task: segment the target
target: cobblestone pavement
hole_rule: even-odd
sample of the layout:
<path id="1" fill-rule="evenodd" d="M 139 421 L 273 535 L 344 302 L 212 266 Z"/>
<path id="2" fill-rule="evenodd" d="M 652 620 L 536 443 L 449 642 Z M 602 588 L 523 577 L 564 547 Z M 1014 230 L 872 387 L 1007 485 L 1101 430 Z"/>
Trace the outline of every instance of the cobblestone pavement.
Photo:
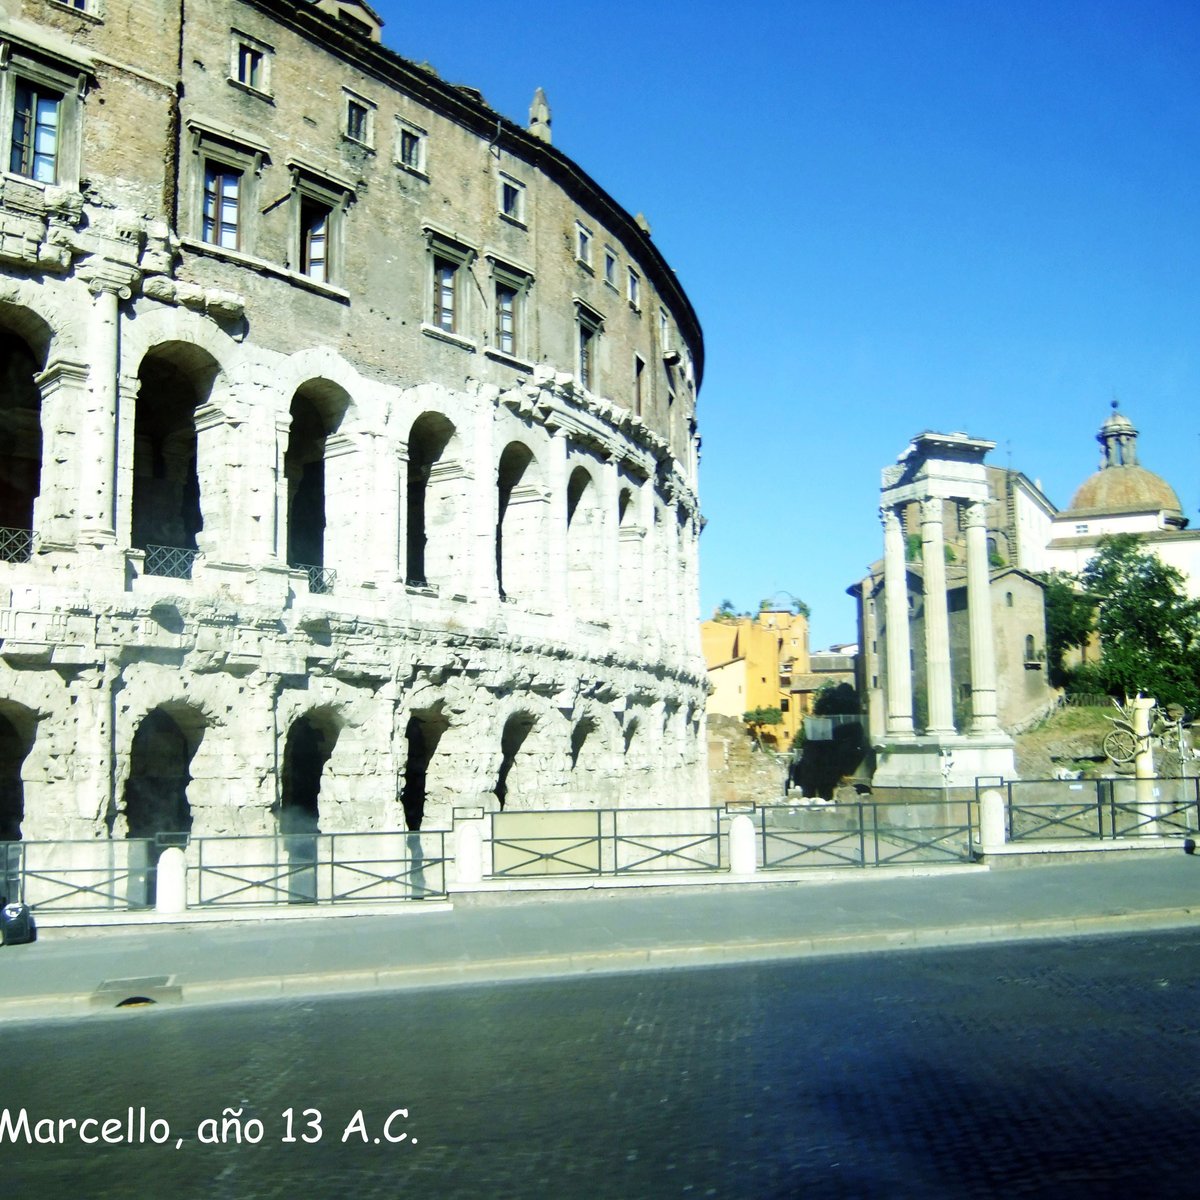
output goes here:
<path id="1" fill-rule="evenodd" d="M 46 1117 L 116 1118 L 123 1139 L 131 1106 L 136 1143 L 141 1110 L 171 1126 L 165 1144 L 84 1145 L 70 1129 L 61 1145 L 24 1145 L 0 1137 L 0 1172 L 6 1195 L 39 1197 L 355 1197 L 505 1198 L 1122 1196 L 1198 1194 L 1194 1118 L 1200 1095 L 1195 1054 L 1200 1008 L 1200 948 L 1192 933 L 1177 932 L 724 967 L 193 1009 L 139 1009 L 77 1022 L 6 1023 L 2 1105 L 34 1122 Z M 263 1123 L 261 1142 L 236 1144 L 232 1122 L 219 1140 L 224 1109 Z"/>

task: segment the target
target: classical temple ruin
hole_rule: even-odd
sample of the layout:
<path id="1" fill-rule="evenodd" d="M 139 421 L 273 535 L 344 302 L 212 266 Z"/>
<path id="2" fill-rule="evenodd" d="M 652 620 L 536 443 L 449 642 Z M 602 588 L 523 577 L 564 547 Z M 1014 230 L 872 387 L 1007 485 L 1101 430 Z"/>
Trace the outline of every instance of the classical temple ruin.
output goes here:
<path id="1" fill-rule="evenodd" d="M 539 95 L 527 129 L 383 46 L 374 12 L 353 0 L 102 0 L 17 0 L 0 23 L 0 127 L 6 140 L 0 199 L 0 841 L 417 829 L 447 823 L 454 805 L 517 809 L 706 803 L 701 755 L 705 673 L 697 636 L 696 396 L 704 364 L 697 316 L 646 228 L 550 143 L 550 109 Z"/>

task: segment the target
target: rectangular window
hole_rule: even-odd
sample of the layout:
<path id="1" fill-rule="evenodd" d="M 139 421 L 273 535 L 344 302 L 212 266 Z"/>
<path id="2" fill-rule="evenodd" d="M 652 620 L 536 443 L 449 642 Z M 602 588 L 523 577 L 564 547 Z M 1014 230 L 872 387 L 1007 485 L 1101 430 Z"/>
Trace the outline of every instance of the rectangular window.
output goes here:
<path id="1" fill-rule="evenodd" d="M 523 184 L 516 180 L 506 176 L 501 176 L 499 183 L 499 212 L 510 221 L 520 224 L 525 224 L 525 189 Z"/>
<path id="2" fill-rule="evenodd" d="M 582 322 L 579 328 L 579 375 L 581 386 L 588 391 L 592 389 L 595 330 Z"/>
<path id="3" fill-rule="evenodd" d="M 426 131 L 401 117 L 396 118 L 394 155 L 396 164 L 409 172 L 424 176 L 427 170 L 427 145 L 428 139 Z"/>
<path id="4" fill-rule="evenodd" d="M 10 163 L 10 172 L 48 184 L 57 183 L 61 117 L 63 94 L 23 80 L 16 82 Z"/>
<path id="5" fill-rule="evenodd" d="M 265 64 L 263 52 L 255 47 L 245 43 L 239 43 L 237 50 L 237 80 L 244 85 L 259 91 L 265 90 Z"/>
<path id="6" fill-rule="evenodd" d="M 628 279 L 627 296 L 629 304 L 635 309 L 640 309 L 640 278 L 637 272 L 630 268 L 628 272 Z"/>
<path id="7" fill-rule="evenodd" d="M 319 282 L 328 282 L 330 278 L 330 238 L 333 212 L 329 206 L 311 198 L 302 196 L 300 206 L 301 237 L 300 254 L 300 269 L 301 273 Z"/>
<path id="8" fill-rule="evenodd" d="M 205 165 L 202 230 L 202 241 L 227 249 L 237 250 L 239 246 L 239 201 L 242 175 L 240 171 L 221 163 L 208 161 Z"/>
<path id="9" fill-rule="evenodd" d="M 577 259 L 580 263 L 590 267 L 592 258 L 592 234 L 583 224 L 576 223 L 576 253 Z"/>
<path id="10" fill-rule="evenodd" d="M 617 259 L 614 251 L 607 247 L 605 251 L 604 274 L 604 278 L 606 283 L 615 288 L 616 286 L 616 279 Z"/>
<path id="11" fill-rule="evenodd" d="M 432 323 L 444 332 L 453 333 L 457 331 L 457 321 L 456 298 L 458 264 L 446 258 L 434 256 L 433 306 Z"/>
<path id="12" fill-rule="evenodd" d="M 603 317 L 576 300 L 578 339 L 578 377 L 580 385 L 586 390 L 595 391 L 598 387 L 598 370 L 597 353 L 599 346 L 599 336 L 603 326 Z"/>
<path id="13" fill-rule="evenodd" d="M 402 164 L 412 169 L 419 170 L 421 166 L 421 140 L 419 135 L 410 129 L 402 129 L 400 133 L 399 160 Z"/>
<path id="14" fill-rule="evenodd" d="M 515 355 L 517 351 L 517 312 L 519 293 L 515 287 L 503 282 L 496 282 L 496 347 L 508 355 Z"/>
<path id="15" fill-rule="evenodd" d="M 348 100 L 347 105 L 347 119 L 346 132 L 349 137 L 365 144 L 368 139 L 368 110 L 365 106 L 354 100 Z"/>
<path id="16" fill-rule="evenodd" d="M 634 362 L 633 397 L 634 405 L 633 410 L 635 414 L 640 416 L 643 412 L 644 394 L 644 379 L 645 361 L 639 356 L 635 354 Z"/>
<path id="17" fill-rule="evenodd" d="M 669 324 L 667 314 L 664 310 L 660 309 L 659 318 L 660 347 L 664 353 L 670 350 Z"/>

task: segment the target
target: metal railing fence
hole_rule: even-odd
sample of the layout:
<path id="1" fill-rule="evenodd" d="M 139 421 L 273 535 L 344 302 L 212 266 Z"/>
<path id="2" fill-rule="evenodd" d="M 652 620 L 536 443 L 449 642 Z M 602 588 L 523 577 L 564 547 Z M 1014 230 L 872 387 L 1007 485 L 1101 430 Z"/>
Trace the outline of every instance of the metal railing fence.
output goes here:
<path id="1" fill-rule="evenodd" d="M 767 869 L 834 868 L 965 862 L 972 859 L 971 837 L 976 824 L 977 807 L 973 796 L 959 799 L 919 799 L 913 802 L 892 802 L 861 799 L 847 803 L 774 806 L 757 809 L 761 867 Z"/>
<path id="2" fill-rule="evenodd" d="M 169 845 L 180 846 L 188 858 L 188 905 L 217 908 L 254 904 L 327 904 L 415 900 L 446 895 L 445 831 L 189 838 L 186 834 L 164 834 L 157 838 L 45 842 L 25 841 L 0 843 L 0 894 L 23 901 L 39 912 L 137 911 L 155 903 L 158 859 Z"/>
<path id="3" fill-rule="evenodd" d="M 189 847 L 189 902 L 201 907 L 274 904 L 312 904 L 417 900 L 446 895 L 445 832 L 440 830 L 391 832 L 192 838 Z"/>
<path id="4" fill-rule="evenodd" d="M 1119 777 L 1082 780 L 1034 780 L 1008 781 L 1001 785 L 1006 803 L 1007 837 L 1010 842 L 1077 839 L 1098 840 L 1175 836 L 1200 830 L 1200 778 L 1158 777 L 1143 779 Z"/>
<path id="5" fill-rule="evenodd" d="M 625 875 L 721 870 L 727 859 L 728 812 L 710 807 L 681 809 L 605 809 L 585 811 L 502 812 L 490 814 L 488 822 L 492 878 L 573 875 Z"/>

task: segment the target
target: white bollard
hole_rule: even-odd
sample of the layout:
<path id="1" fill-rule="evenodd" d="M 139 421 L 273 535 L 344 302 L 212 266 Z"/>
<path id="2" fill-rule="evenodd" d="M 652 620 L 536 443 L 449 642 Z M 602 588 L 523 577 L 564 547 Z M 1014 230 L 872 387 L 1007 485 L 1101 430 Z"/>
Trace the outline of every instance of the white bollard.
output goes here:
<path id="1" fill-rule="evenodd" d="M 729 828 L 730 868 L 732 875 L 751 875 L 756 873 L 757 866 L 755 825 L 748 815 L 740 814 L 731 819 Z"/>
<path id="2" fill-rule="evenodd" d="M 981 847 L 984 853 L 1003 847 L 1006 841 L 1006 825 L 1005 802 L 1002 794 L 993 788 L 982 792 L 980 799 L 980 835 Z"/>
<path id="3" fill-rule="evenodd" d="M 187 911 L 187 865 L 184 851 L 178 847 L 167 847 L 162 853 L 157 863 L 156 880 L 155 908 L 158 913 L 165 914 L 181 913 Z"/>
<path id="4" fill-rule="evenodd" d="M 464 820 L 456 823 L 455 832 L 455 849 L 456 881 L 461 884 L 481 883 L 483 876 L 483 848 L 482 821 L 474 820 Z"/>

